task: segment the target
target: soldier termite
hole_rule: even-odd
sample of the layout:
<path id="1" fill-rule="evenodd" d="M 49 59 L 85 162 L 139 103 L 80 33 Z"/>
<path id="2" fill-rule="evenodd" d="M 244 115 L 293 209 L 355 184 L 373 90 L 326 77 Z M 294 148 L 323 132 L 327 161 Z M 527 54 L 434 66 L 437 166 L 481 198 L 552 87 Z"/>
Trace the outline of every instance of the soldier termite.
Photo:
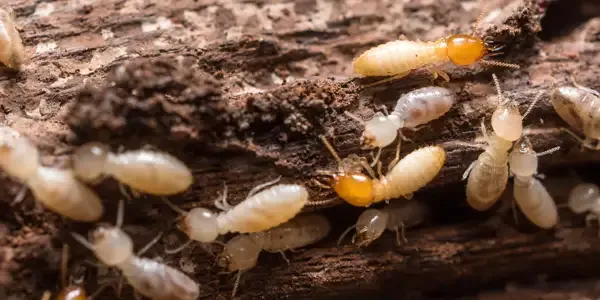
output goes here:
<path id="1" fill-rule="evenodd" d="M 394 76 L 374 84 L 377 84 L 406 76 L 413 70 L 426 67 L 436 79 L 438 75 L 449 81 L 450 77 L 441 70 L 441 65 L 450 62 L 458 66 L 466 66 L 478 62 L 488 65 L 515 68 L 519 68 L 518 65 L 494 61 L 484 60 L 484 56 L 492 56 L 500 53 L 504 46 L 498 46 L 488 37 L 482 39 L 476 35 L 478 26 L 485 11 L 484 9 L 476 22 L 472 34 L 455 34 L 430 42 L 399 40 L 386 43 L 370 49 L 363 53 L 353 61 L 353 67 L 355 72 L 362 76 Z"/>
<path id="2" fill-rule="evenodd" d="M 75 153 L 73 158 L 74 170 L 77 176 L 85 182 L 96 182 L 106 175 L 110 175 L 114 177 L 120 182 L 138 191 L 150 194 L 163 196 L 176 194 L 184 191 L 192 184 L 193 180 L 191 172 L 184 163 L 169 154 L 161 152 L 146 150 L 127 151 L 122 153 L 111 153 L 107 145 L 95 142 L 82 145 Z"/>
<path id="3" fill-rule="evenodd" d="M 365 122 L 353 114 L 346 112 L 347 115 L 364 125 L 365 129 L 361 137 L 361 143 L 369 148 L 376 147 L 380 149 L 389 145 L 395 140 L 399 132 L 403 128 L 407 128 L 415 130 L 417 126 L 427 123 L 444 115 L 451 107 L 454 103 L 456 99 L 455 93 L 446 88 L 430 86 L 417 89 L 405 94 L 398 100 L 392 113 L 390 115 L 378 113 L 370 120 Z"/>
<path id="4" fill-rule="evenodd" d="M 136 254 L 133 251 L 133 243 L 130 237 L 120 228 L 123 222 L 124 201 L 120 200 L 116 226 L 112 227 L 100 227 L 93 231 L 93 237 L 91 242 L 79 234 L 72 233 L 73 237 L 84 246 L 94 252 L 95 256 L 103 263 L 108 266 L 118 267 L 136 292 L 151 299 L 164 300 L 168 299 L 177 300 L 193 300 L 199 297 L 199 287 L 197 283 L 180 271 L 169 266 L 150 259 L 138 257 L 158 241 L 159 235 L 145 247 Z"/>
<path id="5" fill-rule="evenodd" d="M 298 214 L 308 201 L 308 191 L 304 186 L 295 184 L 280 184 L 271 186 L 279 181 L 280 177 L 272 181 L 257 186 L 251 190 L 245 200 L 234 206 L 227 203 L 227 188 L 225 187 L 222 197 L 215 201 L 215 206 L 224 212 L 216 213 L 204 208 L 195 208 L 188 212 L 182 210 L 165 199 L 163 199 L 171 208 L 180 213 L 183 217 L 180 221 L 178 226 L 191 240 L 177 249 L 167 251 L 171 253 L 178 252 L 194 240 L 204 243 L 214 242 L 218 236 L 231 232 L 245 233 L 260 232 L 284 223 Z"/>
<path id="6" fill-rule="evenodd" d="M 369 172 L 372 178 L 355 170 L 346 170 L 341 159 L 333 147 L 324 136 L 320 136 L 323 143 L 338 163 L 338 172 L 318 171 L 319 175 L 329 176 L 328 184 L 317 183 L 322 187 L 333 188 L 337 195 L 351 205 L 368 208 L 371 204 L 404 196 L 410 198 L 414 192 L 422 188 L 436 177 L 444 164 L 446 156 L 444 149 L 438 146 L 427 146 L 413 151 L 400 160 L 399 157 L 400 143 L 396 151 L 396 158 L 391 162 L 386 175 L 381 174 L 380 163 L 378 170 L 379 178 L 375 178 L 375 174 L 368 164 L 363 165 Z"/>
<path id="7" fill-rule="evenodd" d="M 516 105 L 509 100 L 503 100 L 502 93 L 497 77 L 493 73 L 493 79 L 497 89 L 499 105 L 492 115 L 492 126 L 494 133 L 488 136 L 483 119 L 480 127 L 487 145 L 484 152 L 479 155 L 477 160 L 472 163 L 467 169 L 463 175 L 463 180 L 468 178 L 466 191 L 468 204 L 473 208 L 480 211 L 486 210 L 493 206 L 500 197 L 505 189 L 509 177 L 508 159 L 509 151 L 512 147 L 512 143 L 520 138 L 523 130 L 523 120 L 530 112 L 541 96 L 541 92 L 535 97 L 525 114 L 521 116 Z"/>
<path id="8" fill-rule="evenodd" d="M 582 140 L 578 135 L 566 128 L 561 129 L 570 134 L 586 148 L 594 150 L 600 150 L 600 110 L 597 109 L 600 104 L 600 93 L 590 88 L 585 87 L 577 84 L 573 78 L 572 80 L 575 87 L 565 86 L 554 89 L 551 94 L 551 102 L 555 110 L 563 120 L 565 120 L 571 127 L 580 132 L 583 132 L 585 139 Z M 596 145 L 593 145 L 595 141 Z"/>
<path id="9" fill-rule="evenodd" d="M 570 192 L 568 200 L 568 206 L 574 213 L 579 214 L 587 213 L 585 218 L 586 224 L 589 227 L 592 221 L 596 220 L 599 225 L 598 235 L 600 238 L 600 188 L 596 184 L 588 183 L 582 183 L 575 186 Z"/>
<path id="10" fill-rule="evenodd" d="M 88 222 L 97 221 L 103 214 L 104 208 L 97 194 L 78 181 L 71 170 L 46 167 L 40 165 L 38 149 L 27 139 L 19 133 L 5 126 L 0 126 L 0 168 L 4 169 L 6 173 L 17 178 L 30 188 L 35 198 L 50 210 L 77 221 Z M 26 190 L 22 189 L 14 203 L 19 203 L 23 198 Z"/>
<path id="11" fill-rule="evenodd" d="M 62 288 L 61 292 L 57 295 L 56 300 L 91 300 L 100 294 L 101 292 L 107 285 L 103 285 L 96 291 L 88 297 L 85 289 L 80 282 L 73 284 L 67 284 L 68 256 L 69 258 L 69 246 L 66 244 L 64 244 L 62 250 L 61 273 L 61 280 Z"/>
<path id="12" fill-rule="evenodd" d="M 546 189 L 539 180 L 533 177 L 537 173 L 538 163 L 538 157 L 552 153 L 560 149 L 560 147 L 556 147 L 540 153 L 536 153 L 527 137 L 523 137 L 520 142 L 515 144 L 510 154 L 509 159 L 510 172 L 514 175 L 514 198 L 517 204 L 525 216 L 533 223 L 539 227 L 546 229 L 554 227 L 558 221 L 558 212 L 555 202 Z"/>
<path id="13" fill-rule="evenodd" d="M 322 214 L 308 214 L 300 215 L 283 224 L 263 232 L 249 234 L 239 235 L 231 239 L 225 246 L 218 258 L 219 265 L 224 268 L 227 268 L 229 272 L 238 272 L 232 295 L 235 296 L 241 274 L 255 266 L 259 255 L 262 250 L 273 253 L 280 253 L 289 264 L 288 259 L 284 256 L 284 251 L 297 249 L 318 242 L 327 236 L 331 228 L 329 221 Z"/>
<path id="14" fill-rule="evenodd" d="M 385 229 L 395 231 L 397 244 L 401 245 L 402 241 L 406 242 L 405 229 L 416 226 L 424 222 L 428 217 L 430 212 L 426 205 L 419 201 L 408 201 L 404 202 L 393 202 L 382 209 L 367 209 L 360 215 L 355 225 L 348 228 L 340 237 L 338 241 L 338 247 L 344 238 L 354 227 L 356 231 L 352 238 L 352 243 L 360 247 L 366 247 L 381 236 Z"/>
<path id="15" fill-rule="evenodd" d="M 12 10 L 5 10 L 0 8 L 0 62 L 9 68 L 15 69 L 19 69 L 25 60 L 25 56 L 24 47 L 20 36 L 15 26 L 14 14 Z"/>

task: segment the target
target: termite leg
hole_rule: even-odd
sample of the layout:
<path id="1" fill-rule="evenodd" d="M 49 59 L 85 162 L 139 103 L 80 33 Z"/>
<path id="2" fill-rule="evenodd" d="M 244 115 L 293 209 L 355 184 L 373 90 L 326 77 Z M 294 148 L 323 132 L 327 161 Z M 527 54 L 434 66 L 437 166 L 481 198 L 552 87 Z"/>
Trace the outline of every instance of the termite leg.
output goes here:
<path id="1" fill-rule="evenodd" d="M 594 95 L 598 97 L 600 97 L 600 93 L 597 91 L 579 84 L 580 83 L 577 83 L 573 75 L 571 75 L 571 78 L 570 78 L 574 86 L 585 91 Z"/>
<path id="2" fill-rule="evenodd" d="M 433 80 L 437 79 L 438 76 L 443 78 L 447 83 L 448 81 L 449 83 L 450 79 L 449 75 L 442 70 L 438 67 L 431 67 L 427 68 L 427 70 L 432 73 L 433 79 Z"/>
<path id="3" fill-rule="evenodd" d="M 119 183 L 118 186 L 120 192 L 126 199 L 126 200 L 130 201 L 132 200 L 132 196 L 130 196 L 126 189 L 126 187 L 121 183 Z"/>
<path id="4" fill-rule="evenodd" d="M 152 247 L 159 241 L 163 234 L 163 232 L 160 232 L 156 237 L 151 240 L 148 244 L 138 251 L 137 256 L 141 256 L 142 255 L 146 252 Z"/>
<path id="5" fill-rule="evenodd" d="M 575 133 L 569 129 L 564 127 L 561 127 L 560 130 L 563 131 L 568 134 L 578 142 L 581 144 L 581 150 L 583 150 L 583 148 L 587 148 L 589 149 L 596 150 L 596 148 L 591 146 L 590 139 L 588 138 L 583 139 L 581 138 Z"/>
<path id="6" fill-rule="evenodd" d="M 378 178 L 380 179 L 384 177 L 382 170 L 382 163 L 379 161 L 377 165 L 377 173 L 379 177 Z"/>
<path id="7" fill-rule="evenodd" d="M 374 82 L 364 86 L 363 88 L 367 88 L 385 83 L 391 81 L 402 78 L 406 76 L 410 73 L 410 70 L 405 72 L 397 74 L 382 80 Z"/>
<path id="8" fill-rule="evenodd" d="M 368 163 L 363 160 L 360 161 L 361 166 L 365 169 L 372 178 L 377 178 L 373 169 Z"/>
<path id="9" fill-rule="evenodd" d="M 404 198 L 408 200 L 409 200 L 413 199 L 414 195 L 413 193 L 410 193 L 403 195 Z"/>
<path id="10" fill-rule="evenodd" d="M 398 139 L 398 141 L 396 149 L 395 158 L 389 163 L 388 168 L 388 173 L 400 160 L 400 155 L 401 143 L 401 139 Z"/>
<path id="11" fill-rule="evenodd" d="M 413 141 L 412 140 L 408 138 L 403 135 L 402 130 L 399 129 L 398 132 L 399 137 L 404 141 L 411 143 L 413 143 Z"/>
<path id="12" fill-rule="evenodd" d="M 382 153 L 382 149 L 383 148 L 379 147 L 376 155 L 373 159 L 372 163 L 370 165 L 372 168 L 376 166 L 379 161 L 380 163 L 380 157 Z"/>
<path id="13" fill-rule="evenodd" d="M 259 191 L 264 188 L 275 184 L 281 180 L 282 176 L 279 176 L 279 177 L 273 180 L 259 185 L 250 190 L 246 198 L 249 198 L 255 194 Z"/>
<path id="14" fill-rule="evenodd" d="M 185 242 L 185 243 L 178 247 L 174 249 L 166 249 L 165 247 L 165 253 L 170 255 L 175 254 L 181 251 L 191 244 L 194 241 L 190 239 L 189 240 Z"/>
<path id="15" fill-rule="evenodd" d="M 14 199 L 10 206 L 14 206 L 22 202 L 25 198 L 27 194 L 28 188 L 26 185 L 22 185 Z"/>
<path id="16" fill-rule="evenodd" d="M 214 206 L 221 210 L 226 211 L 230 210 L 233 207 L 227 202 L 228 188 L 227 186 L 224 182 L 224 185 L 223 194 L 218 197 L 214 202 Z"/>
<path id="17" fill-rule="evenodd" d="M 476 162 L 477 161 L 473 161 L 465 171 L 463 174 L 462 179 L 463 180 L 467 179 L 467 178 L 474 167 Z"/>
<path id="18" fill-rule="evenodd" d="M 331 186 L 328 185 L 323 183 L 318 180 L 314 178 L 312 178 L 311 181 L 314 184 L 323 189 L 331 189 Z"/>
<path id="19" fill-rule="evenodd" d="M 282 257 L 286 262 L 289 266 L 290 265 L 290 261 L 289 260 L 286 256 L 284 252 L 285 251 L 279 251 L 279 252 Z"/>
<path id="20" fill-rule="evenodd" d="M 377 108 L 382 111 L 384 115 L 384 116 L 388 116 L 389 114 L 387 107 L 384 105 L 382 105 Z"/>

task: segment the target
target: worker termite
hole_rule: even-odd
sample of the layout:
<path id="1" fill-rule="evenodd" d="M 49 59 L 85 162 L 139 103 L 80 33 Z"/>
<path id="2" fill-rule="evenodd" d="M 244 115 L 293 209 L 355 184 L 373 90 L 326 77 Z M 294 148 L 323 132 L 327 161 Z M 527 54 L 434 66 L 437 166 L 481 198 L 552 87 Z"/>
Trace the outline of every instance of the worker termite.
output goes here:
<path id="1" fill-rule="evenodd" d="M 0 8 L 0 62 L 9 68 L 18 69 L 23 64 L 25 57 L 24 47 L 20 36 L 16 28 L 14 14 L 12 10 L 5 10 Z"/>
<path id="2" fill-rule="evenodd" d="M 179 300 L 193 300 L 199 297 L 199 287 L 197 283 L 180 271 L 169 266 L 140 256 L 154 244 L 158 241 L 159 235 L 145 247 L 136 254 L 133 251 L 133 243 L 130 237 L 120 228 L 123 222 L 124 212 L 124 202 L 120 200 L 117 221 L 115 227 L 99 227 L 93 231 L 93 237 L 91 243 L 84 237 L 76 233 L 72 233 L 73 237 L 85 247 L 94 252 L 95 256 L 105 265 L 117 267 L 133 287 L 136 292 L 151 299 L 164 300 L 168 299 Z"/>
<path id="3" fill-rule="evenodd" d="M 491 122 L 494 133 L 488 136 L 483 119 L 480 127 L 487 145 L 484 152 L 479 155 L 477 160 L 472 163 L 467 169 L 463 175 L 463 180 L 468 178 L 466 191 L 468 204 L 473 208 L 480 211 L 486 210 L 493 206 L 500 197 L 505 189 L 509 177 L 508 158 L 512 143 L 520 138 L 523 130 L 523 120 L 530 112 L 541 96 L 541 92 L 535 97 L 525 114 L 521 116 L 515 103 L 509 100 L 503 100 L 502 93 L 497 77 L 493 73 L 493 78 L 497 90 L 499 103 L 497 108 L 493 113 Z"/>
<path id="4" fill-rule="evenodd" d="M 538 157 L 552 153 L 560 149 L 560 147 L 556 147 L 540 153 L 536 153 L 527 137 L 523 137 L 520 142 L 515 144 L 510 154 L 509 159 L 510 172 L 514 175 L 514 198 L 517 204 L 525 216 L 533 223 L 539 227 L 546 229 L 554 227 L 558 221 L 558 213 L 556 205 L 553 199 L 540 181 L 533 176 L 537 173 L 538 163 Z"/>
<path id="5" fill-rule="evenodd" d="M 596 184 L 588 183 L 582 183 L 575 186 L 570 192 L 568 200 L 568 206 L 574 213 L 578 214 L 587 213 L 585 218 L 586 224 L 589 227 L 594 219 L 599 223 L 598 234 L 600 238 L 600 188 Z"/>
<path id="6" fill-rule="evenodd" d="M 343 162 L 333 147 L 324 136 L 320 136 L 323 143 L 338 163 L 338 172 L 318 171 L 319 175 L 329 176 L 328 184 L 316 183 L 325 188 L 333 188 L 337 195 L 351 205 L 362 207 L 367 207 L 374 203 L 401 197 L 411 197 L 414 192 L 422 188 L 436 177 L 444 164 L 446 156 L 444 149 L 438 146 L 428 146 L 415 150 L 400 160 L 400 143 L 396 150 L 396 158 L 391 162 L 386 175 L 381 174 L 380 163 L 378 170 L 379 178 L 375 178 L 375 174 L 368 164 L 362 164 L 369 172 L 371 178 L 355 170 L 345 170 Z"/>
<path id="7" fill-rule="evenodd" d="M 38 150 L 31 142 L 19 133 L 5 126 L 0 126 L 0 168 L 4 169 L 6 173 L 17 178 L 32 190 L 34 197 L 50 210 L 77 221 L 88 222 L 96 221 L 103 215 L 104 208 L 97 194 L 78 181 L 71 170 L 46 167 L 40 165 Z M 20 202 L 24 196 L 25 188 L 16 198 L 15 203 Z"/>
<path id="8" fill-rule="evenodd" d="M 82 145 L 74 154 L 73 163 L 76 175 L 85 182 L 95 182 L 101 179 L 106 175 L 111 175 L 123 183 L 131 187 L 135 190 L 150 194 L 163 196 L 176 194 L 185 191 L 193 182 L 192 174 L 185 164 L 173 156 L 166 153 L 147 150 L 135 150 L 116 154 L 110 152 L 108 146 L 95 142 Z"/>
<path id="9" fill-rule="evenodd" d="M 218 258 L 218 262 L 221 267 L 227 268 L 229 272 L 238 272 L 232 295 L 235 296 L 241 274 L 255 266 L 259 255 L 262 250 L 273 253 L 280 253 L 289 264 L 288 259 L 284 256 L 284 251 L 297 249 L 318 242 L 327 236 L 331 228 L 329 221 L 322 214 L 304 214 L 296 217 L 287 222 L 266 231 L 256 233 L 239 235 L 228 241 Z"/>
<path id="10" fill-rule="evenodd" d="M 500 53 L 504 46 L 494 45 L 493 41 L 487 37 L 483 39 L 475 35 L 479 24 L 485 12 L 485 9 L 476 21 L 472 34 L 455 34 L 430 42 L 399 40 L 386 43 L 367 50 L 353 61 L 353 67 L 355 72 L 362 76 L 394 76 L 374 84 L 377 84 L 406 76 L 413 70 L 426 67 L 436 79 L 438 75 L 449 81 L 450 77 L 440 69 L 441 65 L 450 62 L 458 66 L 466 66 L 478 62 L 488 65 L 515 68 L 519 68 L 518 65 L 482 59 L 486 56 L 492 56 Z"/>
<path id="11" fill-rule="evenodd" d="M 427 123 L 444 115 L 451 107 L 454 103 L 456 99 L 455 93 L 446 88 L 432 86 L 417 89 L 405 94 L 398 100 L 392 113 L 386 114 L 377 113 L 371 120 L 364 122 L 358 117 L 348 112 L 346 114 L 364 125 L 365 129 L 361 137 L 361 143 L 365 146 L 382 148 L 391 144 L 396 138 L 399 132 L 403 128 L 409 128 L 414 130 L 418 126 Z"/>
<path id="12" fill-rule="evenodd" d="M 551 96 L 551 102 L 555 110 L 563 120 L 567 122 L 572 127 L 578 131 L 583 132 L 585 139 L 581 139 L 578 135 L 566 128 L 561 129 L 570 134 L 586 148 L 594 150 L 600 150 L 600 110 L 597 109 L 600 104 L 600 93 L 590 88 L 585 87 L 577 84 L 573 78 L 572 80 L 575 87 L 567 86 L 560 87 L 553 90 Z M 596 145 L 592 145 L 595 141 Z"/>
<path id="13" fill-rule="evenodd" d="M 395 231 L 397 245 L 401 245 L 402 241 L 406 242 L 405 229 L 416 226 L 424 222 L 428 217 L 430 212 L 426 205 L 418 201 L 408 201 L 404 202 L 393 202 L 382 209 L 367 209 L 360 215 L 355 225 L 348 228 L 340 237 L 338 241 L 338 247 L 344 238 L 354 227 L 356 231 L 352 238 L 352 243 L 360 247 L 366 247 L 381 236 L 385 230 Z"/>
<path id="14" fill-rule="evenodd" d="M 168 251 L 170 253 L 178 252 L 194 240 L 204 243 L 214 242 L 218 236 L 231 232 L 245 233 L 260 232 L 284 223 L 298 214 L 308 201 L 308 191 L 304 186 L 295 184 L 280 184 L 271 186 L 279 181 L 280 177 L 272 181 L 257 186 L 251 190 L 245 200 L 233 207 L 227 201 L 227 190 L 226 186 L 221 198 L 215 200 L 215 206 L 224 211 L 220 213 L 214 213 L 204 208 L 195 208 L 187 212 L 177 207 L 167 200 L 162 198 L 170 207 L 183 216 L 178 226 L 191 240 L 177 249 Z M 261 191 L 264 187 L 269 187 Z"/>

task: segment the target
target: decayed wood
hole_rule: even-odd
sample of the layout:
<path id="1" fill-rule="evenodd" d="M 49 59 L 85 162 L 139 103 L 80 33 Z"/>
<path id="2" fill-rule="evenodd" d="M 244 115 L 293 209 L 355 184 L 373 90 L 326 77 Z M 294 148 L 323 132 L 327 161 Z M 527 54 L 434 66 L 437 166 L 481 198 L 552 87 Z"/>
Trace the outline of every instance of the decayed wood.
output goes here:
<path id="1" fill-rule="evenodd" d="M 31 137 L 43 152 L 45 164 L 67 166 L 72 147 L 91 140 L 107 141 L 116 149 L 122 145 L 130 149 L 148 144 L 179 156 L 194 170 L 195 182 L 190 191 L 172 201 L 182 204 L 210 206 L 225 181 L 229 185 L 230 203 L 238 203 L 251 187 L 282 174 L 283 181 L 306 183 L 311 189 L 311 200 L 326 200 L 334 195 L 317 189 L 309 182 L 316 169 L 335 167 L 333 161 L 317 138 L 320 133 L 328 134 L 343 157 L 351 153 L 370 154 L 359 149 L 360 126 L 342 115 L 345 109 L 367 119 L 381 103 L 391 107 L 401 94 L 429 82 L 426 72 L 418 72 L 400 81 L 360 92 L 361 80 L 349 80 L 351 59 L 360 50 L 397 37 L 398 31 L 413 39 L 430 40 L 451 32 L 468 31 L 479 9 L 471 10 L 454 1 L 394 3 L 391 10 L 383 1 L 365 6 L 342 0 L 341 8 L 324 1 L 298 1 L 275 4 L 252 1 L 237 6 L 223 1 L 186 1 L 143 3 L 136 1 L 100 1 L 67 5 L 61 2 L 36 3 L 24 0 L 14 3 L 25 44 L 33 58 L 20 74 L 4 74 L 0 81 L 1 121 Z M 600 249 L 595 232 L 582 229 L 581 218 L 567 214 L 555 232 L 539 232 L 524 225 L 515 232 L 509 217 L 495 223 L 489 221 L 490 214 L 476 214 L 465 207 L 461 174 L 481 151 L 455 143 L 472 141 L 479 132 L 480 119 L 491 115 L 496 102 L 490 73 L 496 72 L 507 95 L 518 101 L 523 112 L 537 92 L 565 82 L 573 72 L 580 83 L 597 89 L 598 20 L 591 19 L 561 39 L 542 41 L 536 38 L 547 1 L 488 1 L 503 9 L 495 11 L 494 26 L 485 26 L 483 32 L 509 44 L 507 55 L 498 59 L 521 64 L 521 70 L 449 69 L 452 79 L 448 87 L 456 91 L 460 99 L 448 114 L 413 133 L 404 132 L 414 143 L 403 143 L 403 155 L 424 144 L 443 144 L 449 155 L 443 171 L 417 199 L 428 202 L 438 216 L 428 227 L 408 232 L 409 245 L 397 248 L 393 234 L 388 233 L 366 250 L 334 246 L 338 234 L 355 220 L 361 210 L 342 205 L 323 210 L 335 227 L 330 238 L 303 252 L 292 255 L 289 267 L 278 256 L 263 254 L 257 267 L 244 275 L 239 297 L 246 299 L 361 298 L 368 296 L 392 297 L 462 295 L 518 278 L 531 278 L 538 274 L 599 275 L 594 268 Z M 70 230 L 85 232 L 90 226 L 71 224 L 30 204 L 8 207 L 19 187 L 12 179 L 2 177 L 0 226 L 0 283 L 8 295 L 36 298 L 46 289 L 57 289 L 58 247 Z M 600 160 L 600 152 L 580 151 L 577 143 L 556 129 L 564 125 L 545 98 L 527 119 L 536 151 L 560 145 L 561 151 L 541 159 L 541 171 Z M 175 214 L 150 196 L 128 204 L 127 222 L 138 247 L 172 224 Z M 197 248 L 163 258 L 171 265 L 182 267 L 202 285 L 208 299 L 227 296 L 232 286 L 212 265 L 214 260 Z M 115 201 L 120 197 L 114 180 L 96 187 L 109 206 L 104 221 L 113 222 Z M 74 247 L 74 262 L 90 256 L 85 249 Z M 169 235 L 160 245 L 172 247 L 180 241 Z M 384 152 L 383 161 L 391 160 L 394 146 Z M 248 24 L 262 24 L 265 31 L 253 31 Z M 148 255 L 164 255 L 160 246 Z M 95 288 L 93 275 L 88 281 L 90 290 Z M 328 8 L 331 15 L 318 14 Z"/>

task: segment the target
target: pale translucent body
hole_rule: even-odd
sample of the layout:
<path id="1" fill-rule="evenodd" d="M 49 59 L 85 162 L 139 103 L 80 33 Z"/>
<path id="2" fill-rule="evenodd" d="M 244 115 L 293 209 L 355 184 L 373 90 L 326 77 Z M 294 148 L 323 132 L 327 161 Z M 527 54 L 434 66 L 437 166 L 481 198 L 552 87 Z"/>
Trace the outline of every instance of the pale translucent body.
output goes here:
<path id="1" fill-rule="evenodd" d="M 579 214 L 586 212 L 591 212 L 595 214 L 600 215 L 600 190 L 597 185 L 589 183 L 584 183 L 576 186 L 572 189 L 569 195 L 568 204 L 571 210 L 576 213 Z"/>
<path id="2" fill-rule="evenodd" d="M 255 266 L 259 255 L 262 250 L 270 252 L 279 252 L 304 247 L 317 242 L 321 240 L 327 236 L 331 229 L 330 223 L 323 215 L 317 214 L 307 214 L 297 216 L 289 221 L 267 231 L 243 235 L 239 235 L 230 240 L 226 245 L 221 256 L 227 259 L 228 266 L 229 271 L 243 271 L 251 268 Z"/>
<path id="3" fill-rule="evenodd" d="M 304 186 L 293 184 L 280 184 L 268 188 L 253 195 L 240 203 L 231 209 L 218 214 L 213 213 L 207 209 L 199 208 L 192 209 L 183 220 L 180 228 L 192 239 L 203 242 L 211 242 L 219 235 L 225 234 L 231 232 L 248 233 L 253 232 L 260 232 L 272 228 L 285 222 L 291 219 L 299 213 L 308 201 L 308 192 Z"/>
<path id="4" fill-rule="evenodd" d="M 445 63 L 449 61 L 445 39 L 441 39 L 434 42 L 409 41 L 403 40 L 392 41 L 367 50 L 353 61 L 353 67 L 355 72 L 363 76 L 388 76 L 403 73 L 426 66 L 441 64 Z"/>
<path id="5" fill-rule="evenodd" d="M 505 189 L 508 179 L 509 174 L 508 161 L 508 156 L 512 143 L 492 134 L 489 143 L 484 152 L 479 155 L 478 158 L 469 174 L 466 188 L 467 200 L 470 206 L 477 210 L 483 211 L 489 209 L 500 197 Z"/>
<path id="6" fill-rule="evenodd" d="M 120 269 L 127 280 L 138 293 L 155 300 L 193 300 L 198 298 L 199 294 L 199 286 L 190 278 L 180 271 L 169 266 L 146 258 L 137 257 L 133 252 L 133 244 L 130 237 L 119 228 L 114 227 L 110 228 L 99 228 L 94 233 L 93 250 L 99 260 L 109 266 L 114 266 Z"/>
<path id="7" fill-rule="evenodd" d="M 98 195 L 76 179 L 72 171 L 54 168 L 44 167 L 39 164 L 39 154 L 37 148 L 27 139 L 8 127 L 2 126 L 0 130 L 0 166 L 6 173 L 19 179 L 29 186 L 35 198 L 50 210 L 77 221 L 88 222 L 96 221 L 102 216 L 104 209 Z"/>
<path id="8" fill-rule="evenodd" d="M 121 182 L 137 190 L 148 194 L 165 196 L 180 193 L 186 190 L 193 183 L 193 176 L 185 164 L 175 157 L 165 153 L 145 150 L 128 151 L 118 154 L 110 153 L 105 145 L 97 143 L 89 143 L 79 148 L 75 154 L 73 160 L 75 172 L 83 180 L 89 182 L 95 181 L 105 174 L 111 175 Z"/>
<path id="9" fill-rule="evenodd" d="M 371 243 L 382 235 L 385 229 L 395 231 L 402 227 L 409 228 L 420 224 L 424 222 L 429 212 L 427 208 L 422 202 L 416 201 L 407 201 L 403 202 L 393 202 L 382 209 L 366 209 L 359 217 L 356 224 L 356 232 L 360 242 L 365 241 Z"/>
<path id="10" fill-rule="evenodd" d="M 581 132 L 588 138 L 597 140 L 600 139 L 600 98 L 596 92 L 589 89 L 565 86 L 553 90 L 551 96 L 551 101 L 554 108 L 561 118 L 567 122 L 572 127 Z"/>
<path id="11" fill-rule="evenodd" d="M 518 110 L 516 106 L 502 106 L 497 109 L 494 112 L 491 119 L 491 124 L 495 134 L 505 140 L 514 142 L 520 138 L 523 130 L 523 118 Z"/>
<path id="12" fill-rule="evenodd" d="M 425 124 L 444 115 L 451 107 L 456 99 L 455 95 L 451 90 L 440 87 L 426 87 L 414 90 L 400 97 L 392 113 L 388 116 L 377 114 L 374 118 L 369 121 L 365 122 L 365 129 L 362 136 L 363 143 L 373 147 L 384 147 L 390 145 L 396 138 L 398 130 L 402 128 L 414 128 L 420 125 Z"/>
<path id="13" fill-rule="evenodd" d="M 13 16 L 5 10 L 0 8 L 0 62 L 10 68 L 18 68 L 24 63 L 24 47 L 18 31 L 16 29 Z"/>
<path id="14" fill-rule="evenodd" d="M 438 146 L 428 146 L 416 150 L 407 155 L 403 158 L 381 179 L 373 179 L 373 203 L 396 198 L 416 192 L 434 179 L 442 168 L 444 164 L 446 156 L 444 149 Z"/>

